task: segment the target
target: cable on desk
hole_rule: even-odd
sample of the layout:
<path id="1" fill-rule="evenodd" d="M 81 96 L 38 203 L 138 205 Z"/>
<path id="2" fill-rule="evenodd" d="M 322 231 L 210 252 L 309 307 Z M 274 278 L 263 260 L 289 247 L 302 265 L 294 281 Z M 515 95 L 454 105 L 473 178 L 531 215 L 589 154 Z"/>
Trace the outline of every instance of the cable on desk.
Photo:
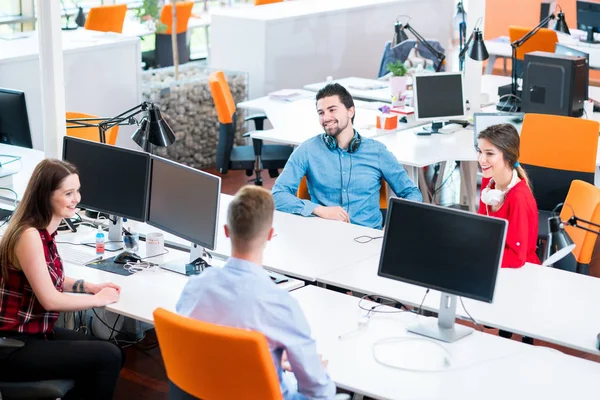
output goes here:
<path id="1" fill-rule="evenodd" d="M 1 161 L 0 166 L 3 166 L 17 161 L 21 161 L 22 157 L 21 156 L 17 156 L 5 154 L 0 154 L 0 157 L 6 157 L 11 159 L 11 161 L 6 162 L 2 162 Z"/>
<path id="2" fill-rule="evenodd" d="M 419 307 L 416 312 L 418 314 L 420 314 L 422 309 L 422 305 L 423 305 L 426 298 L 430 290 L 431 289 L 427 288 L 422 300 L 419 306 Z"/>
<path id="3" fill-rule="evenodd" d="M 461 304 L 463 308 L 472 322 L 476 325 L 481 332 L 483 332 L 483 328 L 471 315 L 466 308 L 463 301 L 462 297 L 459 297 Z"/>
<path id="4" fill-rule="evenodd" d="M 504 98 L 506 98 L 513 97 L 517 99 L 519 103 L 522 102 L 521 98 L 511 93 L 510 94 L 506 94 L 502 96 L 499 97 L 498 102 Z M 518 110 L 518 103 L 517 103 L 507 112 L 514 112 Z M 501 105 L 502 108 L 506 106 L 508 104 L 508 100 L 509 99 L 505 100 L 503 105 Z"/>
<path id="5" fill-rule="evenodd" d="M 169 252 L 168 248 L 165 247 L 164 249 L 165 251 L 161 253 L 151 256 L 142 257 L 141 260 L 145 260 L 156 257 L 164 255 L 168 253 L 170 253 Z"/>
<path id="6" fill-rule="evenodd" d="M 353 240 L 358 243 L 363 244 L 365 244 L 371 242 L 372 240 L 381 239 L 384 237 L 382 236 L 376 236 L 374 237 L 366 235 L 360 235 L 362 236 L 355 237 Z"/>
<path id="7" fill-rule="evenodd" d="M 18 196 L 17 192 L 10 188 L 6 187 L 0 187 L 0 190 L 4 190 L 9 191 L 14 194 L 14 204 L 15 210 L 18 204 Z"/>
<path id="8" fill-rule="evenodd" d="M 406 371 L 428 373 L 433 373 L 450 371 L 451 360 L 452 356 L 448 349 L 440 343 L 436 341 L 424 338 L 414 337 L 393 337 L 387 338 L 380 339 L 373 343 L 372 348 L 372 353 L 374 358 L 377 363 L 389 367 Z M 446 355 L 444 358 L 444 367 L 436 369 L 428 369 L 410 368 L 389 363 L 382 360 L 378 357 L 377 347 L 381 345 L 396 342 L 420 342 L 418 341 L 430 343 L 442 349 Z"/>
<path id="9" fill-rule="evenodd" d="M 391 313 L 397 313 L 409 311 L 402 303 L 390 298 L 385 297 L 381 296 L 372 296 L 377 298 L 382 299 L 390 301 L 394 303 L 400 304 L 405 310 L 395 311 L 378 310 L 376 309 L 385 305 L 379 303 L 369 308 L 363 306 L 362 304 L 365 299 L 367 299 L 373 302 L 378 302 L 374 299 L 370 299 L 372 295 L 363 295 L 359 301 L 358 306 L 361 310 L 367 311 L 369 313 L 384 313 L 382 314 Z"/>

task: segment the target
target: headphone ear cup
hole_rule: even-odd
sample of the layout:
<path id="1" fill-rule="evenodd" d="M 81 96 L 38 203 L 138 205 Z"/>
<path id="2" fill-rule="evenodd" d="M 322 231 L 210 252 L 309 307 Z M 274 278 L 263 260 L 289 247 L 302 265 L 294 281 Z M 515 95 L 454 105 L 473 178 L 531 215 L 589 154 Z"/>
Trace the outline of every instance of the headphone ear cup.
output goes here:
<path id="1" fill-rule="evenodd" d="M 362 140 L 361 136 L 357 133 L 357 137 L 353 138 L 349 145 L 348 150 L 349 153 L 352 153 L 357 152 L 362 142 Z"/>
<path id="2" fill-rule="evenodd" d="M 335 150 L 337 147 L 337 143 L 336 139 L 331 136 L 324 133 L 322 137 L 323 141 L 329 150 Z"/>

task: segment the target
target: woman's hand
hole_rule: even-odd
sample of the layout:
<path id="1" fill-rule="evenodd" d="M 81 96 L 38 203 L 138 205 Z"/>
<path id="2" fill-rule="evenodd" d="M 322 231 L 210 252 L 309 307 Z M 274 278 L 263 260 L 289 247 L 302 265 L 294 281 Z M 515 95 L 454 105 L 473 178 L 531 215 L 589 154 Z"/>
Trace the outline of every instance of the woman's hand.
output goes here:
<path id="1" fill-rule="evenodd" d="M 115 283 L 109 282 L 97 284 L 85 282 L 85 291 L 88 293 L 92 294 L 96 294 L 105 288 L 111 288 L 115 289 L 119 294 L 120 292 L 120 286 L 116 285 Z"/>
<path id="2" fill-rule="evenodd" d="M 97 299 L 95 307 L 103 307 L 110 304 L 117 302 L 119 299 L 119 292 L 115 288 L 111 287 L 106 287 L 101 289 L 98 293 L 94 295 L 94 299 Z"/>

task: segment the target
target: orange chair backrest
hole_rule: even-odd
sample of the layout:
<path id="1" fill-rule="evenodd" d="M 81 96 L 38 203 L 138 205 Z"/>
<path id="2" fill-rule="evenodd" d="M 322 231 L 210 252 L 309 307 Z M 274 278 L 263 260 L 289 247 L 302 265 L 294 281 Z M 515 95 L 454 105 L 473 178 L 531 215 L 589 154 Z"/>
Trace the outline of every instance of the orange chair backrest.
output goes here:
<path id="1" fill-rule="evenodd" d="M 224 74 L 223 71 L 215 71 L 209 75 L 209 85 L 218 116 L 219 122 L 225 124 L 233 123 L 233 115 L 236 110 L 236 106 Z"/>
<path id="2" fill-rule="evenodd" d="M 91 8 L 87 16 L 84 28 L 90 30 L 106 32 L 111 32 L 122 33 L 125 18 L 127 10 L 127 4 L 118 4 L 116 5 L 105 5 Z"/>
<path id="3" fill-rule="evenodd" d="M 521 46 L 517 50 L 516 55 L 518 60 L 523 60 L 526 53 L 537 51 L 541 51 L 555 53 L 555 46 L 558 41 L 557 32 L 546 28 L 542 28 Z M 516 26 L 509 26 L 509 35 L 511 43 L 521 38 L 529 32 L 531 28 Z"/>
<path id="4" fill-rule="evenodd" d="M 255 0 L 254 5 L 257 6 L 263 5 L 276 3 L 283 2 L 283 0 Z"/>
<path id="5" fill-rule="evenodd" d="M 560 215 L 561 221 L 566 221 L 574 214 L 578 217 L 596 223 L 600 223 L 600 188 L 583 181 L 578 180 L 574 180 L 571 185 Z M 566 226 L 565 229 L 576 245 L 573 253 L 578 262 L 585 264 L 589 264 L 591 260 L 593 251 L 597 238 L 596 234 L 571 226 Z M 598 229 L 583 223 L 578 223 L 593 230 Z"/>
<path id="6" fill-rule="evenodd" d="M 304 176 L 301 181 L 298 187 L 297 192 L 297 197 L 301 199 L 309 200 L 311 199 L 308 188 L 306 176 Z M 388 209 L 388 202 L 386 185 L 384 180 L 382 180 L 380 192 L 380 209 Z"/>
<path id="7" fill-rule="evenodd" d="M 520 163 L 555 169 L 594 173 L 596 164 L 596 157 L 598 142 L 598 134 L 600 125 L 597 121 L 561 116 L 542 114 L 525 114 L 520 139 Z"/>
<path id="8" fill-rule="evenodd" d="M 194 5 L 194 1 L 188 1 L 186 2 L 176 2 L 176 8 L 177 20 L 176 33 L 179 34 L 187 31 L 188 25 L 189 20 L 192 13 L 192 9 Z M 167 25 L 167 30 L 166 28 L 165 34 L 171 34 L 172 30 L 172 4 L 167 4 L 163 6 L 161 11 L 160 20 L 163 24 Z"/>
<path id="9" fill-rule="evenodd" d="M 215 400 L 224 399 L 247 399 L 252 398 L 269 400 L 282 398 L 280 386 L 265 336 L 259 332 L 217 325 L 181 316 L 158 307 L 153 313 L 157 337 L 169 380 L 182 390 L 197 398 Z"/>
<path id="10" fill-rule="evenodd" d="M 79 128 L 66 129 L 66 135 L 97 142 L 100 142 L 100 135 L 98 127 L 83 127 Z M 106 144 L 115 145 L 117 140 L 119 125 L 106 130 L 105 136 Z M 98 118 L 98 116 L 76 112 L 66 112 L 66 119 Z M 65 125 L 69 126 L 78 125 L 73 123 L 68 123 Z M 90 121 L 90 123 L 96 123 L 100 121 Z"/>

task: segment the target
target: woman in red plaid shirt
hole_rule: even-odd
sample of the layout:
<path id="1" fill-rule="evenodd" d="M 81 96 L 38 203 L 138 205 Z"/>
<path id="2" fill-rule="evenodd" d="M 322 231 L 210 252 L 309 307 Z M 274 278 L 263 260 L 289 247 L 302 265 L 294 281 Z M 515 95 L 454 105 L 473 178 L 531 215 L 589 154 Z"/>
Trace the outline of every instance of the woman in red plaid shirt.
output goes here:
<path id="1" fill-rule="evenodd" d="M 111 399 L 122 364 L 121 350 L 110 342 L 94 339 L 79 332 L 53 327 L 60 312 L 74 312 L 107 305 L 118 301 L 120 288 L 112 283 L 94 284 L 70 278 L 64 275 L 63 267 L 54 239 L 58 227 L 62 219 L 73 217 L 81 197 L 79 192 L 80 184 L 76 168 L 70 164 L 59 160 L 47 159 L 38 164 L 31 177 L 22 200 L 13 215 L 0 243 L 0 336 L 18 339 L 26 344 L 19 349 L 0 349 L 0 375 L 3 381 L 33 381 L 53 379 L 70 379 L 75 381 L 75 387 L 66 398 Z M 64 292 L 90 293 L 92 296 L 72 296 Z"/>

